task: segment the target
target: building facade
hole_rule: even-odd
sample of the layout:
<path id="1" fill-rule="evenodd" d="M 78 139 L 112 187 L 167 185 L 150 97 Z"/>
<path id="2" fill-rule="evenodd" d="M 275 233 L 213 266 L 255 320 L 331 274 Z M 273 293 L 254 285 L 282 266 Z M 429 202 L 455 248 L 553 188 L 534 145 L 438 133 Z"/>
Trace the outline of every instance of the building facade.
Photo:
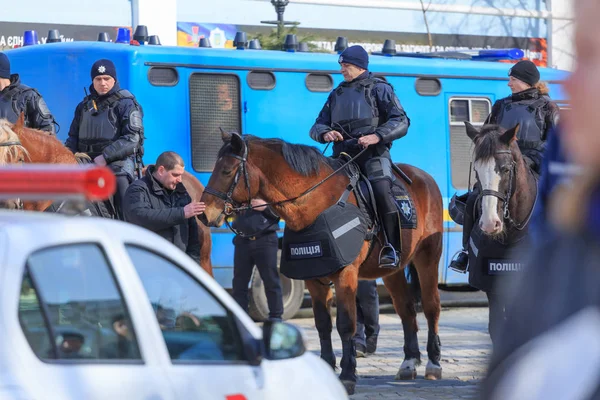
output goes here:
<path id="1" fill-rule="evenodd" d="M 572 25 L 571 0 L 377 0 L 290 0 L 285 10 L 285 20 L 298 22 L 297 35 L 311 43 L 313 48 L 325 51 L 332 50 L 337 36 L 346 36 L 351 43 L 359 43 L 373 51 L 379 51 L 385 38 L 395 40 L 398 51 L 416 52 L 515 47 L 520 48 L 539 65 L 555 67 L 568 70 L 572 68 Z M 229 47 L 237 30 L 245 30 L 252 37 L 268 35 L 274 27 L 261 22 L 276 19 L 275 9 L 269 0 L 228 0 L 199 2 L 194 0 L 105 0 L 101 6 L 90 0 L 73 3 L 67 0 L 57 0 L 49 3 L 42 0 L 30 0 L 27 7 L 12 7 L 4 10 L 0 19 L 0 48 L 9 48 L 22 42 L 22 35 L 25 28 L 38 30 L 40 44 L 44 42 L 48 30 L 52 28 L 60 30 L 64 40 L 96 40 L 98 31 L 106 31 L 115 39 L 118 26 L 147 25 L 151 34 L 159 35 L 163 44 L 194 46 L 202 36 L 212 38 L 212 47 Z"/>

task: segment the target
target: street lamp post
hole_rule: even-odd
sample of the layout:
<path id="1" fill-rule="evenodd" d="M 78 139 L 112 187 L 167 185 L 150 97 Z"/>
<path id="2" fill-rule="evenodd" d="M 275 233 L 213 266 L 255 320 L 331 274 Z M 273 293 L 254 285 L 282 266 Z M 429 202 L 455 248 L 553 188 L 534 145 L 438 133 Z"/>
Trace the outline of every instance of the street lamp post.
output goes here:
<path id="1" fill-rule="evenodd" d="M 285 21 L 284 18 L 285 7 L 289 4 L 289 0 L 271 0 L 271 3 L 274 7 L 277 14 L 277 21 L 261 21 L 261 23 L 277 25 L 277 32 L 278 38 L 281 38 L 282 33 L 284 26 L 289 25 L 294 26 L 299 25 L 299 22 L 295 22 Z"/>

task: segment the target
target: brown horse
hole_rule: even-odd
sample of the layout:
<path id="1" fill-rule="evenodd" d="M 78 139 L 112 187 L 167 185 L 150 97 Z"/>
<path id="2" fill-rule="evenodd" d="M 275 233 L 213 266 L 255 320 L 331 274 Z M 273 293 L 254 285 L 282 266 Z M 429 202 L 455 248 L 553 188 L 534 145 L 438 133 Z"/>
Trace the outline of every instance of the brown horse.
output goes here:
<path id="1" fill-rule="evenodd" d="M 24 123 L 24 115 L 22 114 L 14 125 L 5 120 L 0 120 L 0 164 L 18 163 L 23 162 L 53 164 L 77 164 L 77 157 L 54 136 L 42 131 L 26 127 Z M 200 260 L 202 268 L 212 276 L 211 250 L 212 244 L 210 228 L 198 222 L 201 247 Z M 184 172 L 183 183 L 193 200 L 199 201 L 204 190 L 202 183 L 190 173 Z M 52 203 L 51 199 L 46 201 L 23 202 L 24 210 L 45 211 Z M 13 208 L 13 204 L 8 203 L 3 206 Z"/>
<path id="2" fill-rule="evenodd" d="M 259 197 L 269 202 L 279 202 L 296 197 L 332 173 L 337 161 L 325 157 L 314 147 L 291 144 L 278 139 L 265 139 L 222 132 L 224 143 L 202 200 L 208 207 L 200 219 L 210 226 L 220 226 L 222 214 L 234 203 L 247 203 L 250 197 Z M 335 368 L 336 360 L 332 347 L 331 334 L 332 328 L 331 309 L 333 294 L 329 283 L 334 282 L 337 307 L 337 329 L 342 341 L 343 353 L 340 378 L 349 393 L 353 393 L 356 385 L 356 353 L 352 338 L 356 328 L 356 292 L 358 279 L 374 279 L 382 277 L 393 301 L 395 309 L 403 322 L 405 359 L 397 375 L 396 379 L 415 379 L 416 367 L 420 362 L 420 352 L 417 337 L 418 330 L 414 300 L 410 295 L 404 269 L 395 270 L 378 268 L 378 257 L 382 236 L 379 232 L 379 240 L 365 241 L 357 258 L 351 264 L 324 278 L 307 280 L 306 285 L 311 295 L 316 327 L 319 333 L 322 358 Z M 427 350 L 429 360 L 424 377 L 431 379 L 441 379 L 440 352 L 438 329 L 440 306 L 438 287 L 438 265 L 442 250 L 443 210 L 441 194 L 433 178 L 424 171 L 409 165 L 400 166 L 414 183 L 407 188 L 415 203 L 418 217 L 417 228 L 402 230 L 402 267 L 412 263 L 416 268 L 421 285 L 423 307 L 429 330 Z M 285 222 L 287 228 L 298 232 L 314 222 L 320 213 L 336 203 L 349 183 L 349 178 L 342 172 L 327 180 L 310 193 L 295 200 L 273 206 Z M 349 201 L 356 205 L 356 199 L 352 194 Z M 230 200 L 226 200 L 227 193 L 231 193 Z"/>

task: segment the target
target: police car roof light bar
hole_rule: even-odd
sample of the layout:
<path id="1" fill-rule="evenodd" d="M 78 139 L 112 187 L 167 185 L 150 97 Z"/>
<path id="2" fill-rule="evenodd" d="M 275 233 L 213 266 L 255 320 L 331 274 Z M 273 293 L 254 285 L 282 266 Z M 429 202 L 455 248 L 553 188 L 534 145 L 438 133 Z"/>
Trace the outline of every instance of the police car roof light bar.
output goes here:
<path id="1" fill-rule="evenodd" d="M 114 174 L 109 168 L 91 165 L 87 166 L 77 166 L 46 164 L 26 164 L 0 167 L 0 199 L 44 200 L 85 199 L 91 201 L 100 201 L 109 199 L 116 192 L 116 178 Z"/>
<path id="2" fill-rule="evenodd" d="M 524 52 L 516 48 L 511 49 L 496 49 L 474 50 L 449 51 L 417 53 L 405 52 L 393 54 L 394 56 L 401 57 L 428 58 L 459 59 L 466 60 L 487 61 L 510 60 L 521 60 L 524 56 Z M 373 52 L 372 55 L 392 56 L 392 54 L 381 52 Z"/>

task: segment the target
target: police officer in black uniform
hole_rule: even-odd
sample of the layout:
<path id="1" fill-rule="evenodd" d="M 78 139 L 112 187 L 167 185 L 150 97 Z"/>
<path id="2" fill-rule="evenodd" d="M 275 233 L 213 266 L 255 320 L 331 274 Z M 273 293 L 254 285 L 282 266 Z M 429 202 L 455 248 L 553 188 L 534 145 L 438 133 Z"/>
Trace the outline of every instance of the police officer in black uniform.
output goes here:
<path id="1" fill-rule="evenodd" d="M 513 94 L 496 102 L 484 124 L 497 124 L 506 129 L 514 128 L 518 124 L 520 125 L 517 135 L 517 142 L 527 164 L 535 173 L 539 175 L 548 132 L 558 124 L 559 116 L 559 107 L 548 97 L 548 88 L 540 79 L 540 74 L 534 63 L 528 60 L 523 60 L 515 64 L 509 71 L 509 86 Z M 471 192 L 457 198 L 466 203 L 463 228 L 463 251 L 450 263 L 450 268 L 459 272 L 466 272 L 468 263 L 468 244 L 474 221 L 474 205 L 481 189 L 477 185 Z"/>
<path id="2" fill-rule="evenodd" d="M 278 227 L 279 217 L 271 211 L 262 199 L 251 199 L 251 205 L 256 208 L 239 213 L 233 222 L 232 226 L 234 230 L 241 233 L 235 236 L 234 241 L 235 246 L 234 255 L 234 274 L 232 284 L 232 296 L 247 313 L 249 304 L 248 288 L 255 264 L 264 283 L 266 296 L 269 309 L 269 320 L 278 321 L 282 319 L 283 310 L 282 291 L 277 266 L 278 239 L 276 232 Z"/>
<path id="3" fill-rule="evenodd" d="M 21 83 L 18 74 L 11 74 L 11 68 L 9 59 L 5 54 L 0 52 L 0 119 L 6 119 L 13 124 L 16 123 L 21 113 L 24 113 L 25 121 L 25 126 L 55 134 L 55 121 L 43 98 L 37 90 Z"/>
<path id="4" fill-rule="evenodd" d="M 100 166 L 108 165 L 117 177 L 117 192 L 114 197 L 115 206 L 119 219 L 123 220 L 122 207 L 126 189 L 133 180 L 135 176 L 140 177 L 141 157 L 143 153 L 143 110 L 131 93 L 118 85 L 116 68 L 111 60 L 101 59 L 94 63 L 91 69 L 92 84 L 90 88 L 90 93 L 76 108 L 66 145 L 72 151 L 86 153 Z"/>
<path id="5" fill-rule="evenodd" d="M 311 138 L 321 143 L 334 141 L 333 156 L 337 157 L 343 152 L 355 157 L 364 147 L 369 147 L 356 161 L 371 183 L 374 191 L 379 213 L 387 241 L 380 254 L 380 267 L 398 268 L 401 247 L 400 226 L 400 217 L 391 190 L 391 185 L 395 178 L 392 169 L 392 162 L 389 150 L 393 141 L 402 137 L 407 133 L 410 122 L 397 97 L 392 86 L 383 80 L 374 76 L 368 70 L 368 53 L 360 46 L 350 46 L 340 56 L 339 61 L 344 80 L 330 95 L 310 131 Z"/>

